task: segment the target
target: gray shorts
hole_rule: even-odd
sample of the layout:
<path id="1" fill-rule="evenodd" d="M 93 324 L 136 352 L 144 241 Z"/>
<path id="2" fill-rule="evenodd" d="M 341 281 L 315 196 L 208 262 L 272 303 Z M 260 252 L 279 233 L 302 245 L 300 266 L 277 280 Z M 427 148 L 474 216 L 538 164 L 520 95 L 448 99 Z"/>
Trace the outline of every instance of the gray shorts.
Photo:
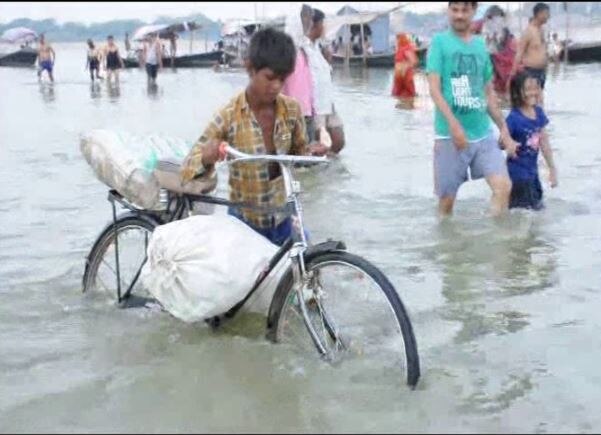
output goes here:
<path id="1" fill-rule="evenodd" d="M 467 148 L 461 151 L 456 148 L 451 139 L 436 139 L 434 147 L 434 177 L 435 193 L 440 197 L 455 197 L 459 188 L 468 178 L 468 167 L 471 180 L 488 177 L 494 175 L 508 176 L 506 159 L 495 137 L 492 134 L 476 142 L 470 142 Z"/>

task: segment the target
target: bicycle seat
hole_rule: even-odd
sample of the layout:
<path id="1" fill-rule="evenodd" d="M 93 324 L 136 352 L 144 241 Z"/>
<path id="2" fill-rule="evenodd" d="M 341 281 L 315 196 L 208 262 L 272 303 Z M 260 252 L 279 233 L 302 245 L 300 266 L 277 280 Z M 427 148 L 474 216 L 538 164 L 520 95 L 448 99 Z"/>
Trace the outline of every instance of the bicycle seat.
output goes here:
<path id="1" fill-rule="evenodd" d="M 209 179 L 196 179 L 182 185 L 180 172 L 182 164 L 167 160 L 159 160 L 153 173 L 160 187 L 175 193 L 196 195 L 205 194 L 215 189 L 217 185 L 217 176 L 215 172 Z"/>

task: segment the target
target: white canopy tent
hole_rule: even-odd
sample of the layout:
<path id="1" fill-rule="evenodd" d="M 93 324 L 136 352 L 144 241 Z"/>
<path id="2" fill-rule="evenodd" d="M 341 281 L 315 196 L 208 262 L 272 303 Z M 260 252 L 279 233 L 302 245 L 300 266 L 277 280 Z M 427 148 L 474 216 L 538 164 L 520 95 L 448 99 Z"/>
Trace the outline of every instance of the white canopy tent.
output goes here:
<path id="1" fill-rule="evenodd" d="M 38 38 L 38 34 L 33 30 L 28 28 L 22 27 L 17 27 L 15 28 L 7 29 L 0 37 L 0 41 L 5 42 L 13 43 L 22 42 L 30 42 Z"/>

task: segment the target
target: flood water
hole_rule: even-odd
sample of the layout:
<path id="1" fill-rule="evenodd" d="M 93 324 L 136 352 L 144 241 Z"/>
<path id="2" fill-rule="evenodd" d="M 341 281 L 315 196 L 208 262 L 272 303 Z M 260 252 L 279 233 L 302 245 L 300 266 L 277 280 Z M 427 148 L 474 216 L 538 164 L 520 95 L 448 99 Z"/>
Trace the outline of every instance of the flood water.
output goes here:
<path id="1" fill-rule="evenodd" d="M 302 174 L 307 224 L 315 241 L 332 238 L 346 241 L 350 251 L 364 256 L 380 267 L 395 285 L 411 316 L 421 357 L 422 377 L 415 392 L 387 372 L 359 378 L 325 365 L 313 354 L 300 355 L 265 340 L 262 319 L 242 318 L 215 334 L 200 324 L 187 325 L 165 313 L 143 310 L 121 310 L 109 305 L 91 304 L 80 292 L 85 256 L 111 215 L 105 188 L 96 178 L 79 151 L 79 133 L 98 127 L 142 134 L 161 133 L 195 140 L 213 112 L 246 84 L 244 74 L 182 69 L 160 73 L 158 92 L 148 92 L 143 70 L 124 71 L 118 91 L 91 87 L 85 70 L 85 45 L 57 45 L 56 85 L 38 85 L 34 69 L 0 68 L 0 432 L 423 432 L 600 432 L 601 376 L 597 365 L 601 358 L 601 117 L 601 64 L 562 66 L 550 71 L 546 96 L 551 135 L 561 186 L 551 191 L 542 170 L 547 209 L 541 212 L 518 211 L 497 222 L 486 216 L 489 190 L 483 181 L 463 185 L 453 219 L 441 224 L 437 218 L 432 176 L 433 112 L 423 75 L 418 77 L 419 97 L 414 110 L 397 109 L 390 95 L 392 70 L 335 71 L 336 105 L 345 125 L 348 145 L 334 165 Z"/>

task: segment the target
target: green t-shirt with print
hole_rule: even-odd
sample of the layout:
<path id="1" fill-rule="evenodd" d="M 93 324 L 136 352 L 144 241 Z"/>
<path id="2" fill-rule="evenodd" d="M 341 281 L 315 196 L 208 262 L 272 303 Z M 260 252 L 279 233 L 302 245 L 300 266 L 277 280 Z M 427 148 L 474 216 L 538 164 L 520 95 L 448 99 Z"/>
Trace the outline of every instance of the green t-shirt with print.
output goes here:
<path id="1" fill-rule="evenodd" d="M 485 87 L 491 80 L 493 76 L 493 66 L 483 38 L 475 35 L 467 42 L 456 35 L 452 29 L 436 34 L 432 40 L 428 50 L 426 70 L 428 74 L 433 73 L 440 75 L 442 94 L 457 119 L 464 129 L 468 140 L 474 141 L 489 135 L 491 128 L 491 120 L 488 114 Z M 449 126 L 443 114 L 436 107 L 435 120 L 435 131 L 437 136 L 450 137 Z"/>

